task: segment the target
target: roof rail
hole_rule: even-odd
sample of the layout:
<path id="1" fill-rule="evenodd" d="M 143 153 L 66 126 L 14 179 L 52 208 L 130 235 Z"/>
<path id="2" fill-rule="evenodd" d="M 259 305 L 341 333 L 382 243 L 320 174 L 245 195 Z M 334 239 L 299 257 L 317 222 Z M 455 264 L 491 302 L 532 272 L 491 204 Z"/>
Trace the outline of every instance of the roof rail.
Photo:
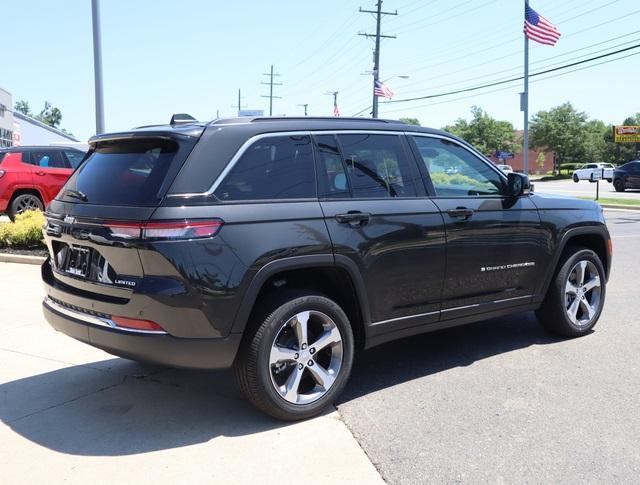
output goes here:
<path id="1" fill-rule="evenodd" d="M 188 114 L 184 113 L 176 113 L 178 114 L 173 114 L 170 121 L 170 125 L 183 124 L 195 122 L 197 121 L 195 118 Z"/>
<path id="2" fill-rule="evenodd" d="M 356 117 L 318 117 L 309 116 L 305 117 L 258 117 L 250 119 L 251 122 L 276 121 L 323 121 L 321 120 L 330 121 L 368 122 L 379 123 L 399 123 L 404 124 L 404 121 L 374 118 Z"/>

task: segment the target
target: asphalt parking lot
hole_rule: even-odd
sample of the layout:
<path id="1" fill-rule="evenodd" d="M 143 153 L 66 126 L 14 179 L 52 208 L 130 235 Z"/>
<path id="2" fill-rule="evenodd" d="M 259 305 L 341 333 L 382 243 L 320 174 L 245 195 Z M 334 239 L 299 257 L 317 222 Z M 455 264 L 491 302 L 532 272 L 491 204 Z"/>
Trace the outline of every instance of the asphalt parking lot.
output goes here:
<path id="1" fill-rule="evenodd" d="M 114 357 L 53 332 L 40 315 L 41 291 L 38 266 L 0 263 L 0 483 L 120 483 L 196 482 L 233 483 L 377 483 L 383 479 L 390 483 L 636 483 L 640 474 L 640 363 L 640 310 L 636 280 L 640 270 L 640 212 L 606 211 L 614 242 L 614 260 L 604 313 L 594 332 L 578 340 L 560 340 L 543 333 L 529 312 L 394 342 L 358 354 L 350 382 L 335 412 L 301 423 L 287 424 L 274 421 L 255 411 L 239 396 L 227 372 L 197 372 L 144 366 Z"/>
<path id="2" fill-rule="evenodd" d="M 564 340 L 551 337 L 543 332 L 530 312 L 389 343 L 362 354 L 355 364 L 354 373 L 342 402 L 338 406 L 339 413 L 387 482 L 401 484 L 430 483 L 637 483 L 640 476 L 640 306 L 636 283 L 640 268 L 640 212 L 607 211 L 606 215 L 614 243 L 614 259 L 604 312 L 593 333 L 580 339 Z"/>

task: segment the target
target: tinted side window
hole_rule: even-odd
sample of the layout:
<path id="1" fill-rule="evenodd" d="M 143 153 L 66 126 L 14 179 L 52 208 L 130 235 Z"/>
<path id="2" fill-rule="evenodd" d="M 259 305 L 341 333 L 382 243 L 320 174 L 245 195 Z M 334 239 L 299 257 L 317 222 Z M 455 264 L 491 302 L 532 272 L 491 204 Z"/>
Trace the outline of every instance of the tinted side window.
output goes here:
<path id="1" fill-rule="evenodd" d="M 60 151 L 32 151 L 31 154 L 30 163 L 43 168 L 69 168 L 68 163 L 64 160 Z"/>
<path id="2" fill-rule="evenodd" d="M 334 135 L 320 135 L 314 137 L 316 142 L 319 179 L 320 192 L 322 197 L 336 198 L 345 197 L 350 197 L 350 192 L 346 173 L 342 158 Z"/>
<path id="3" fill-rule="evenodd" d="M 314 161 L 310 136 L 275 136 L 264 138 L 255 142 L 245 151 L 219 186 L 215 191 L 216 197 L 222 201 L 316 198 Z"/>
<path id="4" fill-rule="evenodd" d="M 77 168 L 84 157 L 85 153 L 78 151 L 66 151 L 64 152 L 68 161 L 71 166 L 71 168 Z"/>
<path id="5" fill-rule="evenodd" d="M 437 196 L 446 197 L 466 197 L 496 195 L 501 195 L 503 191 L 503 179 L 490 165 L 456 143 L 444 139 L 429 137 L 413 137 L 423 160 L 426 169 L 429 174 Z"/>
<path id="6" fill-rule="evenodd" d="M 399 136 L 394 135 L 360 134 L 337 135 L 342 148 L 354 198 L 411 197 L 416 196 L 413 173 L 407 159 Z"/>

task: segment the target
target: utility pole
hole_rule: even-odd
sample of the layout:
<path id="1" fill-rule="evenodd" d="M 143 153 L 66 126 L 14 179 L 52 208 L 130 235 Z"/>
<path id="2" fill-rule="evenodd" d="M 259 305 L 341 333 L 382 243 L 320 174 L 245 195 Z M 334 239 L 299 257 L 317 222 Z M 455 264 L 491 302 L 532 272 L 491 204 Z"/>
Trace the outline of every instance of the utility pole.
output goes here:
<path id="1" fill-rule="evenodd" d="M 275 83 L 273 78 L 281 75 L 279 74 L 274 74 L 274 69 L 272 64 L 269 72 L 262 75 L 269 76 L 269 82 L 261 82 L 261 84 L 270 86 L 270 90 L 269 95 L 262 95 L 261 97 L 269 98 L 269 116 L 272 116 L 273 112 L 273 98 L 280 99 L 282 97 L 273 95 L 273 86 L 282 86 L 282 83 Z"/>
<path id="2" fill-rule="evenodd" d="M 337 97 L 339 93 L 338 91 L 329 91 L 324 93 L 327 95 L 333 96 L 333 113 L 334 117 L 338 117 L 340 116 L 340 112 L 337 103 Z"/>
<path id="3" fill-rule="evenodd" d="M 397 15 L 397 10 L 394 12 L 388 12 L 382 11 L 382 0 L 377 0 L 377 7 L 375 11 L 371 10 L 365 10 L 361 8 L 359 10 L 360 13 L 368 13 L 375 14 L 376 18 L 376 34 L 362 33 L 357 34 L 369 38 L 375 38 L 374 62 L 373 73 L 373 84 L 372 88 L 373 92 L 372 113 L 372 118 L 378 118 L 378 98 L 375 94 L 375 90 L 376 84 L 379 79 L 380 69 L 380 42 L 381 38 L 396 38 L 396 35 L 385 35 L 381 34 L 381 20 L 383 15 Z"/>
<path id="4" fill-rule="evenodd" d="M 306 103 L 304 104 L 298 104 L 298 106 L 300 106 L 304 107 L 304 114 L 305 118 L 307 116 L 307 112 L 308 104 Z"/>
<path id="5" fill-rule="evenodd" d="M 241 98 L 242 100 L 241 94 L 241 90 L 239 87 L 238 92 L 237 105 L 231 106 L 237 108 L 237 112 L 238 116 L 240 116 L 240 112 L 242 108 L 246 108 L 248 106 L 244 105 L 244 107 L 241 103 Z"/>
<path id="6" fill-rule="evenodd" d="M 102 67 L 101 42 L 100 14 L 99 11 L 99 0 L 92 0 L 92 16 L 93 38 L 94 81 L 95 83 L 95 100 L 96 122 L 96 134 L 100 134 L 104 132 L 104 109 L 103 90 Z"/>

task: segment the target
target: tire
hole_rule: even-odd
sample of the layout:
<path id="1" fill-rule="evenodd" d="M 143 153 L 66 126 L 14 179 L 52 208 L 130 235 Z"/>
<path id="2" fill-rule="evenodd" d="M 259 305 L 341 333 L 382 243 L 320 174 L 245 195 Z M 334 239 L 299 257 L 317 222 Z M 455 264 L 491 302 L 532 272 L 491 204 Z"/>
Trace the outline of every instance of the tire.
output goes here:
<path id="1" fill-rule="evenodd" d="M 608 183 L 612 183 L 613 180 L 610 178 L 608 178 L 607 181 Z"/>
<path id="2" fill-rule="evenodd" d="M 625 190 L 625 185 L 622 179 L 615 179 L 613 183 L 615 191 L 618 192 L 624 192 Z"/>
<path id="3" fill-rule="evenodd" d="M 554 334 L 565 337 L 578 337 L 589 333 L 598 321 L 604 304 L 606 291 L 606 277 L 603 265 L 597 254 L 592 250 L 582 247 L 569 247 L 565 251 L 561 260 L 559 269 L 550 286 L 541 307 L 535 312 L 539 321 L 545 329 Z"/>
<path id="4" fill-rule="evenodd" d="M 236 382 L 243 393 L 256 408 L 277 419 L 290 421 L 305 419 L 318 415 L 337 398 L 342 391 L 351 372 L 354 350 L 354 340 L 351 325 L 343 310 L 332 300 L 320 294 L 312 293 L 289 292 L 274 300 L 263 302 L 264 311 L 255 313 L 255 317 L 247 329 L 239 352 L 233 366 Z M 306 328 L 308 343 L 301 335 L 301 328 Z M 324 342 L 323 348 L 317 348 L 319 342 Z"/>
<path id="5" fill-rule="evenodd" d="M 573 181 L 576 183 L 578 183 L 580 179 L 579 178 L 577 175 L 578 174 L 573 174 Z"/>
<path id="6" fill-rule="evenodd" d="M 38 210 L 42 211 L 44 209 L 44 205 L 39 197 L 32 193 L 25 193 L 15 197 L 11 202 L 9 208 L 8 215 L 12 222 L 15 220 L 15 216 L 27 210 Z"/>

